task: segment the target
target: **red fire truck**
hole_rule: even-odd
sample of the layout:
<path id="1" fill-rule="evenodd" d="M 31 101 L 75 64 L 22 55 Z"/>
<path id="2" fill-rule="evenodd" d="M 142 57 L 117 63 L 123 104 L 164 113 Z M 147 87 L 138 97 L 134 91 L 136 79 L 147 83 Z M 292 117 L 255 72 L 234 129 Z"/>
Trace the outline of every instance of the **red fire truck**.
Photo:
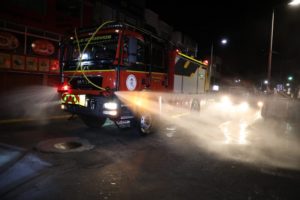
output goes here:
<path id="1" fill-rule="evenodd" d="M 201 62 L 189 56 L 182 53 L 177 49 L 170 42 L 160 38 L 148 31 L 127 24 L 108 22 L 97 28 L 81 29 L 61 43 L 61 47 L 60 64 L 61 68 L 62 84 L 58 89 L 61 94 L 61 108 L 66 111 L 79 116 L 85 124 L 91 127 L 101 127 L 105 122 L 107 118 L 115 122 L 118 126 L 129 123 L 132 125 L 136 124 L 141 134 L 144 135 L 153 131 L 154 123 L 156 118 L 151 110 L 160 109 L 163 103 L 174 104 L 179 104 L 194 110 L 200 110 L 200 94 L 204 92 L 205 85 L 207 85 L 207 64 Z M 158 107 L 154 106 L 145 106 L 145 99 L 157 102 Z M 129 98 L 136 99 L 130 101 L 123 99 L 125 93 Z M 138 99 L 142 97 L 144 101 L 142 104 Z M 161 93 L 168 94 L 162 98 Z M 179 94 L 185 94 L 183 97 Z"/>

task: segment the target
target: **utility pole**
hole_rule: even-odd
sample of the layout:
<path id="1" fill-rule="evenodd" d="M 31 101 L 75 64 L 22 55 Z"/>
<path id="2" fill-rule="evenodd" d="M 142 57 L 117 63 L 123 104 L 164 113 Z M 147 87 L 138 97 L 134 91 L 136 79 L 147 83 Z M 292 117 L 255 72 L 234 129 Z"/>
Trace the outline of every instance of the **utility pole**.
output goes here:
<path id="1" fill-rule="evenodd" d="M 270 45 L 269 52 L 268 61 L 268 65 L 267 80 L 268 80 L 267 91 L 270 92 L 271 76 L 272 61 L 273 43 L 273 39 L 274 23 L 274 10 L 273 8 L 272 15 L 271 27 L 270 40 Z"/>
<path id="2" fill-rule="evenodd" d="M 213 61 L 213 54 L 214 48 L 213 43 L 212 41 L 211 48 L 210 62 L 209 73 L 209 91 L 211 87 L 211 79 L 212 75 L 211 77 L 212 73 Z"/>

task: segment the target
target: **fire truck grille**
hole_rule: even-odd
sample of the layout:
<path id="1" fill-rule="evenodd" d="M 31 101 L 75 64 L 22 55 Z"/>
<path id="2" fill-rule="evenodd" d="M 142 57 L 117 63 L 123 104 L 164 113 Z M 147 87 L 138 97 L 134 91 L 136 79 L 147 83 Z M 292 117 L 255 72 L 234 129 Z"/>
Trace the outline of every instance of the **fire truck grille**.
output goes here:
<path id="1" fill-rule="evenodd" d="M 92 77 L 87 77 L 87 79 L 84 77 L 76 77 L 71 80 L 70 83 L 73 89 L 77 89 L 92 90 L 98 90 L 100 89 L 92 85 L 94 84 L 100 87 L 102 86 L 102 82 L 103 78 L 99 76 L 94 76 Z M 92 82 L 93 84 L 89 83 Z"/>

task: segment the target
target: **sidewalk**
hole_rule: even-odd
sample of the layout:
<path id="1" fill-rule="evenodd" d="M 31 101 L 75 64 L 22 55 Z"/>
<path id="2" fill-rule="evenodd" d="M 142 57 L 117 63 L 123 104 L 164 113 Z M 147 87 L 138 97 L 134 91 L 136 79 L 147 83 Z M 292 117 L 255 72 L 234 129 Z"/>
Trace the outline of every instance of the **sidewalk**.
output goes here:
<path id="1" fill-rule="evenodd" d="M 25 112 L 21 110 L 9 108 L 3 108 L 5 109 L 0 108 L 3 112 L 0 112 L 0 124 L 5 124 L 21 122 L 38 121 L 56 119 L 68 118 L 71 115 L 61 110 L 59 105 L 51 105 L 46 108 L 36 109 L 31 112 L 29 111 Z"/>
<path id="2" fill-rule="evenodd" d="M 11 193 L 15 189 L 19 186 L 31 180 L 40 175 L 43 171 L 52 165 L 41 160 L 37 157 L 24 149 L 0 143 L 0 197 L 5 199 L 5 197 Z"/>
<path id="3" fill-rule="evenodd" d="M 1 94 L 0 115 L 0 120 L 23 119 L 42 119 L 47 118 L 50 116 L 57 116 L 66 114 L 61 110 L 60 103 L 60 98 L 55 89 L 50 87 L 36 86 L 26 87 L 13 90 Z"/>
<path id="4" fill-rule="evenodd" d="M 0 144 L 0 174 L 8 167 L 11 165 L 20 158 L 24 155 L 26 154 L 26 150 L 21 148 L 16 147 L 1 143 Z"/>

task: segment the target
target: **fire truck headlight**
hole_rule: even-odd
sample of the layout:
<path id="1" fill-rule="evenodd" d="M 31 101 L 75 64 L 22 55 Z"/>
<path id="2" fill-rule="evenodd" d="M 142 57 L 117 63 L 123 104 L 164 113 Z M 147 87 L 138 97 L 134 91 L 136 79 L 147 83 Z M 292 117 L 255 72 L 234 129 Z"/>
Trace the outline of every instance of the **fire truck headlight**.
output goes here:
<path id="1" fill-rule="evenodd" d="M 117 111 L 116 110 L 112 110 L 106 111 L 108 110 L 104 111 L 103 110 L 103 114 L 109 115 L 112 116 L 116 116 L 117 115 Z"/>
<path id="2" fill-rule="evenodd" d="M 103 104 L 103 107 L 108 110 L 116 110 L 118 108 L 118 104 L 115 102 L 107 102 Z"/>
<path id="3" fill-rule="evenodd" d="M 89 55 L 86 53 L 83 53 L 83 55 L 82 53 L 80 57 L 82 60 L 89 59 Z"/>
<path id="4" fill-rule="evenodd" d="M 62 110 L 66 110 L 68 108 L 63 104 L 61 104 L 61 108 Z"/>

